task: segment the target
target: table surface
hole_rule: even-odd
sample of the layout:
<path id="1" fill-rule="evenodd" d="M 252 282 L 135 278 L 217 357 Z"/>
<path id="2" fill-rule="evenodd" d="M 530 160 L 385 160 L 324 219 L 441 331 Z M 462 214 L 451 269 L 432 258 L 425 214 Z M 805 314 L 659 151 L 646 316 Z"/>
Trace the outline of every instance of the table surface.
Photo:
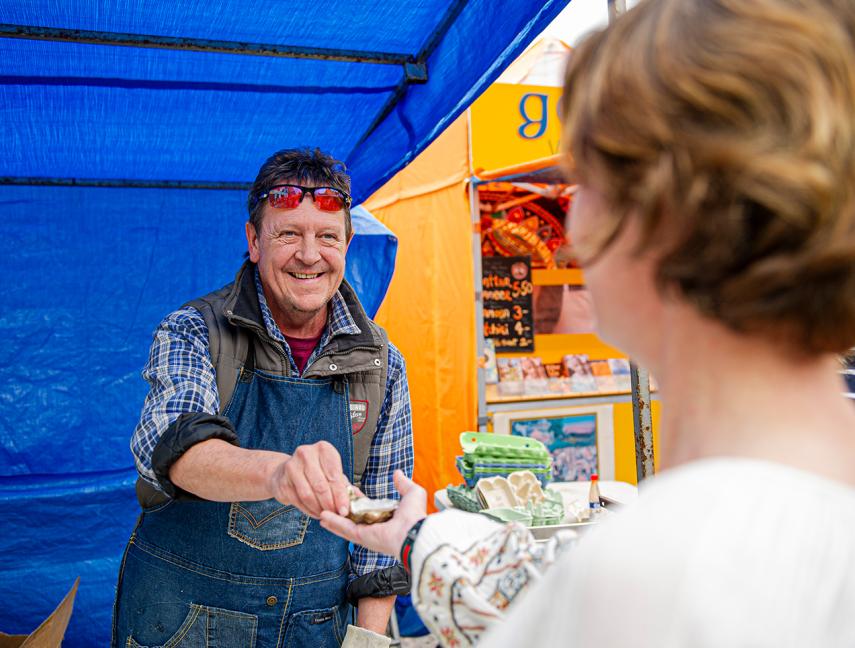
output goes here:
<path id="1" fill-rule="evenodd" d="M 601 498 L 616 505 L 628 504 L 637 498 L 637 486 L 625 482 L 602 480 L 599 486 Z M 558 532 L 568 532 L 576 535 L 595 525 L 597 521 L 571 522 L 566 519 L 562 523 L 544 526 L 532 526 L 528 527 L 537 542 L 545 542 Z M 561 493 L 567 511 L 570 502 L 587 501 L 590 482 L 582 481 L 578 482 L 551 482 L 548 487 Z M 434 503 L 439 511 L 454 508 L 444 488 L 434 493 Z"/>
<path id="2" fill-rule="evenodd" d="M 619 481 L 604 480 L 599 483 L 600 494 L 602 498 L 618 504 L 627 504 L 637 499 L 637 489 L 635 485 Z M 590 482 L 584 481 L 576 482 L 551 482 L 547 487 L 560 493 L 566 502 L 582 499 L 587 500 Z M 453 508 L 445 489 L 435 491 L 434 498 L 434 503 L 438 510 Z"/>

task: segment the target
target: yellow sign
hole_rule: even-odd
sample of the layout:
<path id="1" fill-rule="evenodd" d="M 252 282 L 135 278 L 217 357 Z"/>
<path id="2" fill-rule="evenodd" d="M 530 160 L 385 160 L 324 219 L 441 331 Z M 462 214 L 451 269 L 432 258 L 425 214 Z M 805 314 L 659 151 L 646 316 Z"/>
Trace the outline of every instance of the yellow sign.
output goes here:
<path id="1" fill-rule="evenodd" d="M 562 89 L 555 87 L 494 83 L 471 106 L 472 169 L 476 170 L 493 170 L 515 165 L 550 156 L 559 152 L 560 136 L 560 121 L 558 115 L 558 102 Z"/>

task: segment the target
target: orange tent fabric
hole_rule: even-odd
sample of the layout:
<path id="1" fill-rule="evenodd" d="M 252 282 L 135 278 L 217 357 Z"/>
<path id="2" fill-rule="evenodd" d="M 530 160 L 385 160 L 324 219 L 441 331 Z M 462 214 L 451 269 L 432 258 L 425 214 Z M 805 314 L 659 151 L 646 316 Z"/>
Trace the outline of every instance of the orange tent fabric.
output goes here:
<path id="1" fill-rule="evenodd" d="M 477 429 L 477 383 L 475 379 L 475 306 L 473 276 L 472 227 L 465 182 L 469 175 L 467 119 L 463 114 L 423 153 L 364 203 L 365 207 L 397 235 L 399 243 L 395 273 L 385 299 L 376 317 L 405 358 L 412 401 L 416 480 L 428 490 L 430 506 L 434 491 L 461 480 L 453 462 L 460 453 L 459 432 Z"/>
<path id="2" fill-rule="evenodd" d="M 431 508 L 434 491 L 463 481 L 455 467 L 455 457 L 460 454 L 459 433 L 477 429 L 477 402 L 473 230 L 466 183 L 471 174 L 469 156 L 469 124 L 464 114 L 443 132 L 434 143 L 365 202 L 363 206 L 395 233 L 399 240 L 395 274 L 376 318 L 402 353 L 406 360 L 413 412 L 416 480 L 427 489 Z M 636 483 L 632 404 L 624 402 L 614 404 L 615 479 Z M 573 352 L 593 353 L 592 344 L 603 354 L 591 357 L 619 357 L 620 353 L 591 336 L 545 336 L 539 343 L 539 354 L 545 357 Z M 654 447 L 658 448 L 659 402 L 653 401 Z"/>

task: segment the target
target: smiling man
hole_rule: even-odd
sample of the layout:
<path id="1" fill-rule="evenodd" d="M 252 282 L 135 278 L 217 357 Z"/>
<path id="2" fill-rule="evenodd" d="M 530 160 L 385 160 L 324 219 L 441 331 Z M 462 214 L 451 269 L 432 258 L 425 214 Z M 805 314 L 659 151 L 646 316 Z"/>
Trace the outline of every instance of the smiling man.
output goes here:
<path id="1" fill-rule="evenodd" d="M 347 483 L 354 482 L 370 497 L 398 497 L 391 476 L 398 467 L 411 475 L 413 462 L 410 404 L 403 358 L 382 329 L 368 318 L 351 287 L 344 281 L 345 257 L 352 234 L 348 177 L 342 164 L 317 150 L 283 150 L 270 157 L 261 168 L 249 195 L 248 256 L 234 282 L 169 314 L 155 332 L 150 357 L 143 374 L 151 387 L 131 443 L 139 473 L 137 492 L 143 510 L 122 561 L 114 615 L 113 645 L 170 645 L 181 636 L 181 645 L 336 646 L 342 642 L 353 602 L 362 635 L 384 643 L 366 631 L 384 633 L 396 593 L 407 591 L 406 574 L 388 558 L 356 546 L 351 557 L 347 543 L 324 531 L 316 522 L 322 510 L 342 511 L 348 507 Z"/>

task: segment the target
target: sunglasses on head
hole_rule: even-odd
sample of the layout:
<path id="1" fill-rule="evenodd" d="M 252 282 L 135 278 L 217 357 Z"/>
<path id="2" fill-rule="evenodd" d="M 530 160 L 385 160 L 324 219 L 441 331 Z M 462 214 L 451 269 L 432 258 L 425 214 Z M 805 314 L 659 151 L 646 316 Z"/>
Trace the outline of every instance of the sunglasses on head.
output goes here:
<path id="1" fill-rule="evenodd" d="M 306 187 L 298 185 L 284 184 L 272 187 L 265 193 L 258 196 L 255 200 L 259 201 L 266 198 L 270 206 L 276 209 L 295 209 L 300 205 L 307 194 L 311 195 L 316 208 L 322 211 L 337 212 L 351 205 L 351 197 L 344 192 L 332 187 Z"/>

